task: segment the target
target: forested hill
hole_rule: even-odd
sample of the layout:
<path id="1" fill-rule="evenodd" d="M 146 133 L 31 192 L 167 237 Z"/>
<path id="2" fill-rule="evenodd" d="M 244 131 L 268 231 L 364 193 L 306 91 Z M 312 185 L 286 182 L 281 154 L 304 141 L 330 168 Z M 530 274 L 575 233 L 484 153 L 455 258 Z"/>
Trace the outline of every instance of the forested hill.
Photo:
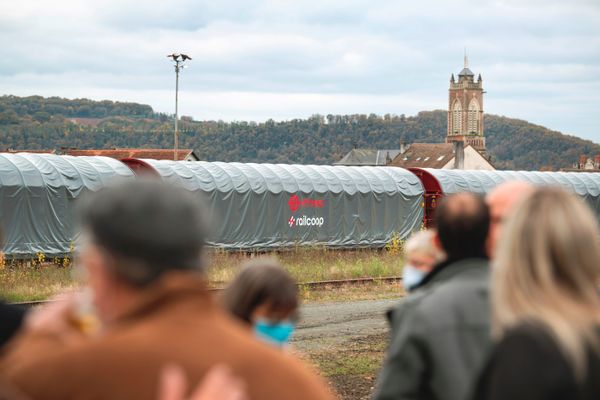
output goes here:
<path id="1" fill-rule="evenodd" d="M 262 123 L 246 122 L 196 121 L 182 116 L 180 142 L 181 148 L 194 148 L 203 160 L 217 161 L 303 163 L 332 164 L 354 147 L 391 149 L 399 147 L 400 142 L 443 142 L 446 130 L 446 112 L 442 110 L 420 112 L 417 116 L 391 115 L 331 115 L 277 122 L 270 120 Z M 98 102 L 84 99 L 70 100 L 57 98 L 1 96 L 0 101 L 0 149 L 36 149 L 138 147 L 172 148 L 172 117 L 154 112 L 148 105 L 107 101 Z M 600 153 L 600 145 L 575 137 L 565 135 L 525 121 L 492 115 L 485 115 L 485 126 L 487 147 L 497 168 L 535 170 L 545 167 L 556 169 L 571 166 L 582 153 L 591 156 Z"/>

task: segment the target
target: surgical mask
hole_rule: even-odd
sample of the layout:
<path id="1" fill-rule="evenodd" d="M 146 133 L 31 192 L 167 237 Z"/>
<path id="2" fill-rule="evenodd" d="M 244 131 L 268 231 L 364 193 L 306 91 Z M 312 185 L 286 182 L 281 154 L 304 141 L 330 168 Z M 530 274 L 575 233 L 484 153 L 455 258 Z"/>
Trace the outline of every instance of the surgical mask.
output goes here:
<path id="1" fill-rule="evenodd" d="M 408 264 L 404 266 L 402 276 L 404 288 L 408 291 L 410 291 L 420 284 L 427 274 L 427 273 Z"/>
<path id="2" fill-rule="evenodd" d="M 281 346 L 287 343 L 294 330 L 294 326 L 291 322 L 287 321 L 276 322 L 274 323 L 260 318 L 255 324 L 254 327 L 255 334 L 260 338 L 278 346 Z"/>

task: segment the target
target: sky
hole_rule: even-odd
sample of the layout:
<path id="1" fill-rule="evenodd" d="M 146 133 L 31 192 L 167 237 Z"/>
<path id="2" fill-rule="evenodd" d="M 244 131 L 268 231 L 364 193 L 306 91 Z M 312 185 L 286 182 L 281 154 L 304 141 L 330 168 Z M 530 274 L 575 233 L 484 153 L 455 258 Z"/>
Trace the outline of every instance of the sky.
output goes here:
<path id="1" fill-rule="evenodd" d="M 0 0 L 0 94 L 33 95 L 132 101 L 149 104 L 158 112 L 174 113 L 175 72 L 166 54 L 182 51 L 193 58 L 180 75 L 180 113 L 198 120 L 257 121 L 305 118 L 314 114 L 415 114 L 422 110 L 447 109 L 449 77 L 462 69 L 465 47 L 471 70 L 484 78 L 484 112 L 518 118 L 600 143 L 600 0 L 413 1 L 391 0 L 211 0 L 52 0 Z"/>

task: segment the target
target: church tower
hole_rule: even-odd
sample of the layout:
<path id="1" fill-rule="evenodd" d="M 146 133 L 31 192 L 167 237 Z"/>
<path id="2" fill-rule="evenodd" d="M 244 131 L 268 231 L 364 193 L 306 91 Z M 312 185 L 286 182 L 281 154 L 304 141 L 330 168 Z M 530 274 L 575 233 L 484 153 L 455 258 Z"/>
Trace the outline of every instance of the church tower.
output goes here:
<path id="1" fill-rule="evenodd" d="M 465 146 L 470 145 L 475 149 L 481 152 L 485 153 L 485 143 L 483 117 L 483 94 L 482 79 L 480 74 L 475 82 L 473 73 L 468 66 L 468 59 L 465 52 L 464 61 L 464 67 L 458 76 L 458 83 L 455 79 L 454 74 L 451 75 L 449 93 L 448 122 L 446 143 L 463 142 Z"/>

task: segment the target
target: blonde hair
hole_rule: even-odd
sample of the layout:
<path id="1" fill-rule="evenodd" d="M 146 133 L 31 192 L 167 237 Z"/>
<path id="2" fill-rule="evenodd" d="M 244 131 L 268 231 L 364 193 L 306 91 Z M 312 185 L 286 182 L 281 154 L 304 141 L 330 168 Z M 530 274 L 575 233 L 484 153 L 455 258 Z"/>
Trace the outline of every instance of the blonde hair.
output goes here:
<path id="1" fill-rule="evenodd" d="M 433 257 L 436 262 L 440 261 L 445 258 L 445 253 L 434 244 L 435 231 L 431 230 L 425 230 L 423 231 L 419 231 L 410 236 L 404 246 L 405 258 L 414 253 L 421 253 Z"/>
<path id="2" fill-rule="evenodd" d="M 585 376 L 587 361 L 586 349 L 591 348 L 600 353 L 600 343 L 596 330 L 600 324 L 600 297 L 597 287 L 600 270 L 600 232 L 595 217 L 582 200 L 559 188 L 540 188 L 525 197 L 507 222 L 501 238 L 497 260 L 492 273 L 492 327 L 494 336 L 499 340 L 508 329 L 520 323 L 528 321 L 539 323 L 546 328 L 574 370 L 577 378 Z"/>

